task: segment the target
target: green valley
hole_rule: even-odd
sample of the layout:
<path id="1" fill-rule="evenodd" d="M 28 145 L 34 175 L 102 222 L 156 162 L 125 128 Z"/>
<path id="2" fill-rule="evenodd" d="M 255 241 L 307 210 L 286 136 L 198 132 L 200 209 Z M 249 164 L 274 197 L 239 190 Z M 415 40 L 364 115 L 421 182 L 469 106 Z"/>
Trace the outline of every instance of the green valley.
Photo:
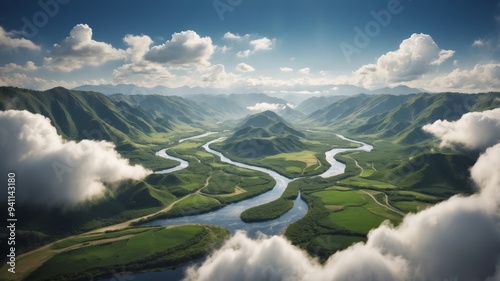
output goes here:
<path id="1" fill-rule="evenodd" d="M 451 94 L 369 95 L 314 97 L 294 109 L 287 107 L 276 113 L 272 111 L 254 112 L 248 108 L 259 102 L 283 103 L 284 100 L 262 94 L 232 95 L 194 95 L 189 98 L 158 95 L 113 94 L 108 96 L 95 92 L 68 90 L 60 87 L 45 91 L 36 91 L 9 87 L 0 87 L 0 110 L 25 110 L 45 116 L 64 139 L 78 142 L 86 139 L 111 142 L 118 153 L 132 164 L 139 164 L 153 171 L 176 167 L 179 162 L 154 155 L 157 151 L 167 148 L 168 155 L 187 161 L 188 167 L 169 173 L 152 173 L 139 180 L 128 180 L 113 184 L 104 183 L 106 190 L 102 195 L 69 208 L 21 205 L 17 213 L 23 220 L 18 222 L 18 272 L 29 280 L 74 280 L 107 276 L 115 267 L 123 267 L 132 272 L 146 271 L 176 267 L 204 257 L 231 235 L 229 231 L 219 226 L 217 219 L 177 226 L 145 227 L 146 223 L 212 213 L 226 207 L 234 208 L 234 214 L 225 214 L 238 223 L 256 224 L 280 219 L 284 214 L 295 211 L 294 202 L 299 194 L 307 204 L 307 213 L 283 229 L 284 236 L 296 245 L 324 261 L 332 254 L 357 242 L 366 241 L 367 233 L 383 223 L 398 225 L 407 213 L 417 212 L 457 194 L 471 194 L 476 191 L 467 174 L 479 155 L 477 151 L 438 147 L 436 140 L 422 130 L 422 126 L 440 119 L 456 120 L 466 112 L 479 111 L 500 107 L 500 94 Z M 336 154 L 335 159 L 345 165 L 345 171 L 328 178 L 319 176 L 330 168 L 325 152 L 338 148 L 359 149 L 359 144 L 340 138 L 336 133 L 373 145 L 372 151 L 351 150 Z M 273 188 L 281 183 L 265 172 L 225 161 L 202 146 L 214 141 L 209 147 L 238 163 L 272 170 L 292 181 L 278 193 Z M 243 203 L 275 191 L 275 196 L 265 204 L 254 202 L 248 208 Z M 179 142 L 179 140 L 201 134 L 209 130 L 217 133 Z"/>

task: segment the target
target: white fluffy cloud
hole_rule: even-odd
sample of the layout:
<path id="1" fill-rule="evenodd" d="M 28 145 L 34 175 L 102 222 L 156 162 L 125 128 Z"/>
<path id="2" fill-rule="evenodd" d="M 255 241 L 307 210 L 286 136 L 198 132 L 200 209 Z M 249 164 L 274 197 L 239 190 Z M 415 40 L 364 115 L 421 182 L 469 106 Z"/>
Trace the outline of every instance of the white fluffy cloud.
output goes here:
<path id="1" fill-rule="evenodd" d="M 25 72 L 29 72 L 37 70 L 38 68 L 35 64 L 35 63 L 31 61 L 28 61 L 24 64 L 26 65 L 20 65 L 13 63 L 6 64 L 5 66 L 1 67 L 0 68 L 0 73 L 4 74 L 7 73 L 17 71 Z"/>
<path id="2" fill-rule="evenodd" d="M 214 52 L 215 48 L 210 37 L 200 37 L 195 31 L 190 30 L 172 34 L 171 40 L 166 41 L 164 44 L 152 47 L 145 55 L 145 59 L 153 62 L 164 63 L 172 65 L 200 65 L 209 66 L 210 64 L 209 60 Z"/>
<path id="3" fill-rule="evenodd" d="M 400 45 L 398 50 L 389 52 L 378 58 L 376 63 L 364 65 L 354 72 L 354 82 L 359 85 L 370 87 L 414 80 L 429 72 L 435 67 L 441 64 L 454 55 L 454 51 L 441 49 L 438 46 L 430 36 L 426 34 L 414 34 L 409 38 L 404 40 Z"/>
<path id="4" fill-rule="evenodd" d="M 146 84 L 144 85 L 160 84 L 164 81 L 168 81 L 174 77 L 170 72 L 166 66 L 156 62 L 145 60 L 144 56 L 150 51 L 150 47 L 153 41 L 148 35 L 142 35 L 138 36 L 129 34 L 124 37 L 123 40 L 129 47 L 126 49 L 127 59 L 131 63 L 126 63 L 119 67 L 113 70 L 113 81 L 117 83 L 132 83 L 139 85 Z"/>
<path id="5" fill-rule="evenodd" d="M 266 37 L 262 37 L 264 38 L 261 38 L 250 41 L 250 45 L 253 47 L 253 51 L 255 52 L 260 51 L 267 51 L 272 49 L 275 41 L 273 38 L 272 40 Z"/>
<path id="6" fill-rule="evenodd" d="M 148 52 L 153 41 L 150 37 L 146 35 L 142 35 L 138 36 L 129 34 L 124 37 L 123 40 L 126 44 L 130 46 L 126 51 L 128 59 L 133 62 L 139 62 L 143 60 L 144 55 Z"/>
<path id="7" fill-rule="evenodd" d="M 7 32 L 4 28 L 0 26 L 0 49 L 12 50 L 16 50 L 21 48 L 31 50 L 40 50 L 40 47 L 32 42 L 32 41 L 22 38 L 15 38 L 15 36 L 14 32 Z"/>
<path id="8" fill-rule="evenodd" d="M 266 51 L 272 50 L 275 44 L 276 39 L 269 39 L 268 37 L 264 37 L 256 38 L 256 35 L 252 34 L 246 34 L 242 36 L 230 32 L 226 32 L 223 37 L 230 45 L 240 51 L 236 52 L 236 56 L 239 58 L 247 58 L 251 55 L 257 52 Z"/>
<path id="9" fill-rule="evenodd" d="M 472 45 L 472 46 L 476 46 L 481 47 L 486 45 L 486 42 L 485 41 L 480 39 L 475 39 Z"/>
<path id="10" fill-rule="evenodd" d="M 460 119 L 456 121 L 438 120 L 431 124 L 426 125 L 423 127 L 424 131 L 433 134 L 441 140 L 441 146 L 445 147 L 464 146 L 465 148 L 477 150 L 483 150 L 487 147 L 500 142 L 500 108 L 489 110 L 482 112 L 472 112 L 464 114 Z"/>
<path id="11" fill-rule="evenodd" d="M 49 119 L 43 116 L 25 111 L 8 110 L 0 112 L 0 149 L 2 153 L 2 161 L 0 165 L 0 170 L 4 172 L 13 171 L 17 172 L 19 184 L 23 187 L 16 190 L 19 200 L 36 205 L 69 207 L 104 193 L 106 189 L 102 182 L 112 183 L 126 179 L 140 179 L 151 172 L 138 165 L 132 166 L 116 152 L 112 143 L 101 141 L 83 140 L 79 142 L 64 140 L 51 124 Z"/>
<path id="12" fill-rule="evenodd" d="M 280 71 L 283 72 L 293 72 L 293 68 L 285 67 L 280 67 Z"/>
<path id="13" fill-rule="evenodd" d="M 220 64 L 216 64 L 209 67 L 200 72 L 201 78 L 202 83 L 203 81 L 203 86 L 219 88 L 226 88 L 240 80 L 239 79 L 239 76 L 235 74 L 226 72 L 224 65 Z"/>
<path id="14" fill-rule="evenodd" d="M 250 50 L 246 50 L 244 51 L 240 51 L 235 55 L 239 58 L 248 58 L 251 53 L 251 51 Z"/>
<path id="15" fill-rule="evenodd" d="M 250 34 L 245 34 L 244 36 L 240 36 L 240 35 L 229 32 L 226 32 L 223 37 L 223 39 L 232 40 L 241 41 L 239 40 L 248 39 L 250 36 Z"/>
<path id="16" fill-rule="evenodd" d="M 70 32 L 70 36 L 66 38 L 59 44 L 55 44 L 49 52 L 49 56 L 44 59 L 44 66 L 50 70 L 65 72 L 70 72 L 77 69 L 80 69 L 85 66 L 98 66 L 109 61 L 121 59 L 125 58 L 126 54 L 124 50 L 117 49 L 113 48 L 110 44 L 93 40 L 92 37 L 93 33 L 91 28 L 86 24 L 77 24 Z"/>
<path id="17" fill-rule="evenodd" d="M 254 72 L 255 70 L 256 69 L 251 66 L 245 63 L 240 63 L 236 66 L 236 70 L 240 72 L 246 73 L 250 72 Z"/>
<path id="18" fill-rule="evenodd" d="M 240 281 L 261 280 L 374 280 L 412 280 L 416 281 L 433 280 L 499 280 L 500 276 L 500 170 L 500 144 L 496 144 L 482 155 L 472 169 L 472 177 L 480 189 L 479 194 L 466 197 L 456 196 L 419 213 L 407 215 L 397 228 L 385 224 L 369 232 L 367 243 L 359 243 L 330 257 L 325 264 L 320 264 L 282 237 L 274 236 L 269 238 L 265 237 L 255 240 L 249 238 L 243 233 L 236 233 L 223 247 L 212 254 L 201 266 L 188 268 L 186 280 L 192 281 L 215 280 L 236 280 Z"/>

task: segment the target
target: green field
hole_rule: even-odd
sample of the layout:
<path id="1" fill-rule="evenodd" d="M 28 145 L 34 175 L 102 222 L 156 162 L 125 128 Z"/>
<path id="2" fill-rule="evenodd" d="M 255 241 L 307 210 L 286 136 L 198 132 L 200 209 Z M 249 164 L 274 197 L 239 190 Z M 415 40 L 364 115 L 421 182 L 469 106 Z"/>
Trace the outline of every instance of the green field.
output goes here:
<path id="1" fill-rule="evenodd" d="M 286 171 L 291 174 L 305 174 L 309 172 L 314 171 L 318 169 L 322 166 L 321 162 L 316 156 L 316 152 L 308 150 L 299 152 L 285 153 L 269 156 L 264 158 L 261 163 L 264 165 L 272 167 L 277 167 L 284 166 Z"/>
<path id="2" fill-rule="evenodd" d="M 320 198 L 325 207 L 330 211 L 329 216 L 331 223 L 338 227 L 362 234 L 367 232 L 371 229 L 377 227 L 383 221 L 387 219 L 398 221 L 400 218 L 386 208 L 383 207 L 377 204 L 367 195 L 355 190 L 347 191 L 329 190 L 313 193 L 314 196 Z"/>
<path id="3" fill-rule="evenodd" d="M 386 218 L 375 214 L 371 212 L 367 209 L 363 207 L 348 207 L 338 212 L 332 212 L 329 216 L 333 224 L 339 227 L 346 229 L 351 230 L 358 233 L 368 233 L 368 231 L 379 226 Z"/>
<path id="4" fill-rule="evenodd" d="M 394 206 L 402 210 L 415 213 L 423 210 L 430 206 L 432 206 L 431 204 L 419 201 L 400 201 L 394 203 Z"/>
<path id="5" fill-rule="evenodd" d="M 371 180 L 357 177 L 353 177 L 341 181 L 338 183 L 343 185 L 356 187 L 365 188 L 386 189 L 391 189 L 395 188 L 395 186 L 391 184 L 379 181 Z"/>
<path id="6" fill-rule="evenodd" d="M 95 244 L 84 244 L 79 248 L 60 253 L 49 260 L 29 276 L 28 280 L 35 280 L 63 278 L 69 280 L 85 276 L 89 278 L 101 276 L 110 273 L 120 266 L 127 266 L 128 270 L 140 270 L 171 267 L 179 265 L 197 257 L 203 256 L 219 244 L 228 236 L 228 232 L 220 228 L 200 225 L 187 225 L 175 227 L 142 229 L 139 233 L 131 233 L 130 229 L 114 233 L 113 240 L 106 240 L 99 244 L 99 239 L 92 240 Z"/>
<path id="7" fill-rule="evenodd" d="M 222 170 L 218 170 L 213 172 L 207 186 L 202 189 L 202 192 L 215 195 L 220 194 L 228 194 L 233 193 L 240 180 L 240 176 L 233 175 L 227 173 Z"/>
<path id="8" fill-rule="evenodd" d="M 320 197 L 324 205 L 332 205 L 353 206 L 361 206 L 366 204 L 367 200 L 356 191 L 343 191 L 327 190 L 329 191 L 324 191 L 313 193 L 314 196 Z"/>
<path id="9" fill-rule="evenodd" d="M 277 218 L 289 211 L 291 209 L 292 209 L 294 204 L 292 200 L 284 199 L 279 197 L 278 199 L 268 203 L 245 210 L 241 215 L 241 219 L 245 222 L 254 222 L 272 220 Z"/>

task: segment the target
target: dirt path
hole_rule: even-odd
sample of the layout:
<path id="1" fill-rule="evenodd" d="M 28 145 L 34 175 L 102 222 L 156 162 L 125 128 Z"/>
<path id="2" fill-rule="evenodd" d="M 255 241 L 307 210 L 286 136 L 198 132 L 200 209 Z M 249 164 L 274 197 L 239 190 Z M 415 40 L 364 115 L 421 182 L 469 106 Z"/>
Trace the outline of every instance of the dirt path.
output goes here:
<path id="1" fill-rule="evenodd" d="M 320 163 L 318 164 L 320 165 L 313 170 L 317 170 L 322 167 L 322 164 L 320 160 L 316 157 L 315 156 L 317 163 Z"/>
<path id="2" fill-rule="evenodd" d="M 405 213 L 400 211 L 389 203 L 388 197 L 387 194 L 384 193 L 385 197 L 385 201 L 387 206 L 392 210 L 395 212 L 399 213 L 400 215 L 404 216 L 407 214 Z"/>
<path id="3" fill-rule="evenodd" d="M 204 195 L 205 193 L 201 191 L 209 185 L 209 182 L 212 176 L 211 174 L 206 180 L 204 186 L 200 188 L 194 193 L 192 194 L 197 194 Z"/>
<path id="4" fill-rule="evenodd" d="M 355 164 L 361 171 L 358 176 L 363 176 L 361 175 L 365 172 L 364 171 L 363 167 L 360 166 L 357 160 L 353 158 L 349 155 L 347 155 L 345 156 L 351 159 L 355 162 Z"/>
<path id="5" fill-rule="evenodd" d="M 388 203 L 388 198 L 387 194 L 383 193 L 385 196 L 386 204 L 384 204 L 380 202 L 370 193 L 364 190 L 358 190 L 370 196 L 374 201 L 376 203 L 381 206 L 385 208 L 402 216 L 405 216 L 406 214 L 398 210 L 392 206 Z"/>

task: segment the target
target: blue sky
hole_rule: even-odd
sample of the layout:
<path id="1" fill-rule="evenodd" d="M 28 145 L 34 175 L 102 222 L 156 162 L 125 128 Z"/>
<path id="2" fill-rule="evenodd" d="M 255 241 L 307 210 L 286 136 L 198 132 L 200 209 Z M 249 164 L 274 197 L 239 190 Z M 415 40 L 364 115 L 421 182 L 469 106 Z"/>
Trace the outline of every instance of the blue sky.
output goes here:
<path id="1" fill-rule="evenodd" d="M 269 1 L 251 0 L 98 1 L 56 0 L 22 1 L 5 0 L 0 5 L 0 84 L 40 89 L 45 89 L 58 85 L 73 87 L 81 84 L 134 83 L 143 86 L 165 85 L 170 87 L 191 86 L 233 89 L 243 91 L 255 90 L 285 92 L 326 90 L 325 85 L 351 84 L 368 88 L 403 85 L 437 91 L 455 91 L 470 92 L 500 90 L 500 1 L 433 1 L 423 0 L 297 1 L 283 0 Z"/>

